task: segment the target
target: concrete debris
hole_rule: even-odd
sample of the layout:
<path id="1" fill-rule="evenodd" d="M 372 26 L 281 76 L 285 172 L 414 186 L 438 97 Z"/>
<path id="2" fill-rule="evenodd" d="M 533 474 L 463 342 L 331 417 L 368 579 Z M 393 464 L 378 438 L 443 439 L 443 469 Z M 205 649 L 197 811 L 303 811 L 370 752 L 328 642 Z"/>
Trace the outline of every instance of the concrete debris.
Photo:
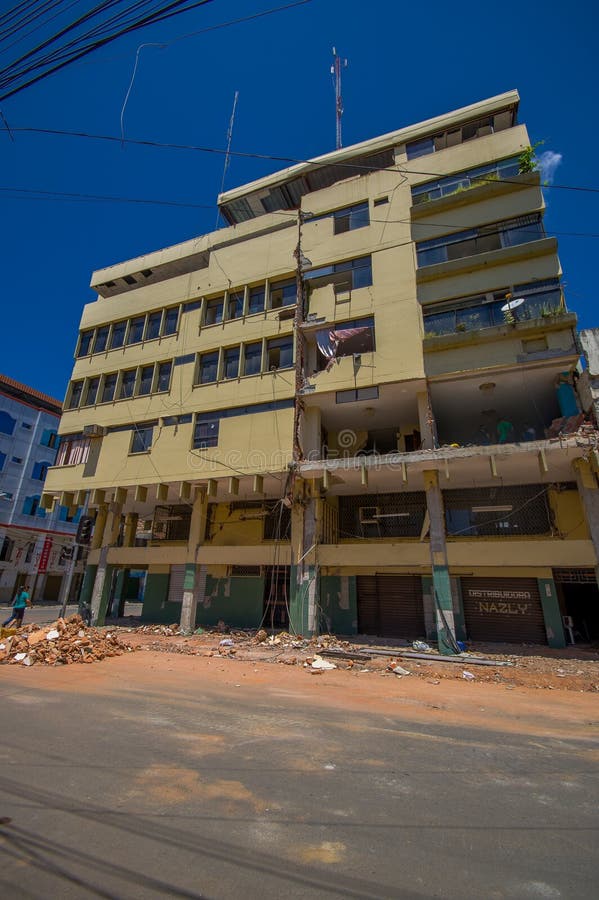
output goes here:
<path id="1" fill-rule="evenodd" d="M 221 640 L 219 646 L 224 647 L 232 647 L 234 646 L 234 642 L 233 640 L 229 638 L 224 638 L 226 639 Z"/>
<path id="2" fill-rule="evenodd" d="M 0 662 L 7 664 L 20 664 L 30 666 L 38 663 L 46 665 L 67 665 L 75 663 L 91 663 L 121 654 L 135 648 L 121 642 L 116 635 L 93 628 L 86 628 L 80 616 L 74 615 L 66 619 L 60 618 L 49 626 L 28 625 L 18 629 L 11 642 L 5 641 L 5 648 L 0 654 Z"/>
<path id="3" fill-rule="evenodd" d="M 392 669 L 393 673 L 399 676 L 408 676 L 412 673 L 408 670 L 399 665 L 392 667 Z"/>
<path id="4" fill-rule="evenodd" d="M 419 652 L 427 652 L 431 651 L 431 647 L 425 642 L 419 640 L 415 640 L 412 644 L 413 649 Z"/>
<path id="5" fill-rule="evenodd" d="M 268 636 L 267 633 L 264 629 L 259 629 L 255 636 L 255 642 L 258 643 L 262 643 L 266 641 Z"/>
<path id="6" fill-rule="evenodd" d="M 173 636 L 181 633 L 179 624 L 172 624 L 170 625 L 140 625 L 135 631 L 139 633 L 163 635 L 164 636 Z"/>
<path id="7" fill-rule="evenodd" d="M 469 681 L 475 680 L 475 675 L 470 672 L 466 670 L 465 669 L 462 673 L 462 678 Z"/>
<path id="8" fill-rule="evenodd" d="M 319 656 L 316 656 L 313 661 L 311 665 L 311 669 L 322 670 L 330 670 L 338 668 L 335 664 Z"/>

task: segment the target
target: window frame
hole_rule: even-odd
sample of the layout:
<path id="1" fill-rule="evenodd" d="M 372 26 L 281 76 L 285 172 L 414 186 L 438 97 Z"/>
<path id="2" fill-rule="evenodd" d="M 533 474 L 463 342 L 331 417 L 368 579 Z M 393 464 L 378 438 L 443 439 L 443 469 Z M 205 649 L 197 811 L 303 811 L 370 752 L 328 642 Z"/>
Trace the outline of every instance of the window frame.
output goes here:
<path id="1" fill-rule="evenodd" d="M 143 425 L 134 425 L 132 429 L 132 434 L 129 452 L 129 455 L 134 455 L 145 454 L 151 452 L 153 441 L 153 437 L 154 425 Z M 136 449 L 136 442 L 141 440 L 141 446 Z M 149 433 L 149 445 L 147 445 L 147 437 Z"/>

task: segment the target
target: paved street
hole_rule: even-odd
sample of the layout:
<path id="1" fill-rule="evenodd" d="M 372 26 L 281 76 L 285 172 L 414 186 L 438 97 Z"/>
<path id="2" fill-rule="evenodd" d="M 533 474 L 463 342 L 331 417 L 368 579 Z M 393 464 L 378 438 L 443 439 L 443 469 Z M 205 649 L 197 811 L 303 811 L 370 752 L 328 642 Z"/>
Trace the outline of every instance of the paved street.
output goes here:
<path id="1" fill-rule="evenodd" d="M 304 669 L 142 651 L 93 665 L 56 668 L 4 666 L 0 669 L 2 713 L 0 776 L 0 892 L 10 898 L 232 898 L 540 898 L 594 898 L 597 894 L 599 716 L 595 696 L 456 683 L 444 685 L 335 671 L 314 677 Z"/>

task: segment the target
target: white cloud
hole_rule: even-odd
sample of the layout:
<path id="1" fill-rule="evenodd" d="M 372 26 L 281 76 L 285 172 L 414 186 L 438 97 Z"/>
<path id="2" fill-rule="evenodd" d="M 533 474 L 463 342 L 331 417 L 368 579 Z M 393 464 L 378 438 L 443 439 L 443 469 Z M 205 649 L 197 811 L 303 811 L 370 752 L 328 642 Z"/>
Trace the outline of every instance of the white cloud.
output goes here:
<path id="1" fill-rule="evenodd" d="M 538 169 L 541 175 L 541 180 L 543 184 L 552 184 L 557 169 L 562 161 L 562 154 L 548 150 L 538 155 L 537 160 Z"/>

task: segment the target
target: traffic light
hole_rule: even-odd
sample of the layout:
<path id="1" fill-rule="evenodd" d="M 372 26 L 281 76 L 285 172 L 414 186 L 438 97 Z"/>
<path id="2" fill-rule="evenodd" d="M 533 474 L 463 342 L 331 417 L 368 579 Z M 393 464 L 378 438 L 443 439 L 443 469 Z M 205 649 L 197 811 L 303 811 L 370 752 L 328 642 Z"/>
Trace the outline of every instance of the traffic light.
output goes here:
<path id="1" fill-rule="evenodd" d="M 86 545 L 90 543 L 94 521 L 92 517 L 88 516 L 82 516 L 79 522 L 76 537 L 76 543 Z"/>

